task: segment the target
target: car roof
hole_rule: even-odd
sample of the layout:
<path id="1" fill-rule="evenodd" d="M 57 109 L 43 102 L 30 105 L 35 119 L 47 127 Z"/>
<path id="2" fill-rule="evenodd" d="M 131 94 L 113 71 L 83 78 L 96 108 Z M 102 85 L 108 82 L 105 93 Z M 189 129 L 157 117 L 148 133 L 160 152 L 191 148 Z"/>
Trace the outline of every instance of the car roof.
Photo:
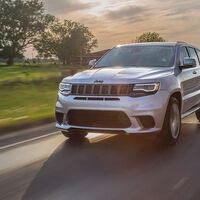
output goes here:
<path id="1" fill-rule="evenodd" d="M 138 43 L 131 43 L 129 44 L 117 45 L 117 47 L 124 47 L 139 46 L 169 46 L 167 47 L 171 46 L 173 47 L 180 46 L 187 46 L 192 47 L 199 50 L 200 52 L 200 48 L 197 47 L 192 45 L 185 42 L 181 42 L 179 41 L 177 42 L 154 42 Z"/>
<path id="2" fill-rule="evenodd" d="M 185 44 L 184 42 L 179 43 L 181 42 L 147 42 L 145 43 L 133 43 L 129 44 L 117 45 L 121 47 L 132 46 L 176 46 L 178 44 L 182 44 L 180 43 Z"/>
<path id="3" fill-rule="evenodd" d="M 185 42 L 146 42 L 144 43 L 136 43 L 126 44 L 116 46 L 118 47 L 122 47 L 137 46 L 174 46 L 174 47 L 179 45 L 180 46 L 184 45 L 189 46 L 194 48 L 199 49 L 199 48 L 193 45 L 189 44 Z"/>

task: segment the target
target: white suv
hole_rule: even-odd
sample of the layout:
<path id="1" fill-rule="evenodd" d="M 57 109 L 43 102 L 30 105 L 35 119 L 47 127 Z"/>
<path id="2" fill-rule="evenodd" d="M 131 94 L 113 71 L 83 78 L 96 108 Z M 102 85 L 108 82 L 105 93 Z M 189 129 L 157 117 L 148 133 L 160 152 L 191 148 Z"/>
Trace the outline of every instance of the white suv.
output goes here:
<path id="1" fill-rule="evenodd" d="M 195 112 L 200 121 L 200 53 L 199 49 L 185 43 L 178 43 L 144 43 L 123 45 L 115 47 L 94 64 L 91 69 L 77 74 L 73 76 L 64 78 L 59 87 L 58 98 L 56 105 L 56 126 L 61 130 L 65 136 L 75 138 L 81 138 L 87 135 L 88 132 L 122 133 L 134 133 L 139 134 L 156 132 L 168 143 L 175 143 L 179 137 L 181 126 L 181 119 Z"/>

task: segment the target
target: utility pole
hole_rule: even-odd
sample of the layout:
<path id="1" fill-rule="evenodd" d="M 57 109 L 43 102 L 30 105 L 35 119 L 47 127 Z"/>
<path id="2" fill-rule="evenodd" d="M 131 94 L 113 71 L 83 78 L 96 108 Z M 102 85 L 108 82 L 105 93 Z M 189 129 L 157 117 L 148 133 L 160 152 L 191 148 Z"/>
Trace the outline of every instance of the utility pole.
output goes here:
<path id="1" fill-rule="evenodd" d="M 80 66 L 82 66 L 82 48 L 80 51 Z"/>

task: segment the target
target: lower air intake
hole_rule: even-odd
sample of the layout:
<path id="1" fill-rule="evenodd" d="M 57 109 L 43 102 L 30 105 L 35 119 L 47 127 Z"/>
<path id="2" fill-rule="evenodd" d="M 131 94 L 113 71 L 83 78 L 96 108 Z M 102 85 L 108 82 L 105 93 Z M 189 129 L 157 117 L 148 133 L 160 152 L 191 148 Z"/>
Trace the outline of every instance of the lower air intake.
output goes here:
<path id="1" fill-rule="evenodd" d="M 148 116 L 140 116 L 138 117 L 144 129 L 145 128 L 147 129 L 155 127 L 155 122 L 153 118 L 154 117 Z"/>
<path id="2" fill-rule="evenodd" d="M 128 117 L 124 112 L 118 111 L 105 111 L 87 110 L 70 110 L 68 113 L 69 124 L 75 126 L 91 127 L 102 128 L 127 128 L 131 126 L 131 125 L 130 121 Z"/>
<path id="3" fill-rule="evenodd" d="M 56 112 L 56 119 L 57 123 L 62 124 L 63 123 L 63 119 L 64 115 L 63 113 Z"/>

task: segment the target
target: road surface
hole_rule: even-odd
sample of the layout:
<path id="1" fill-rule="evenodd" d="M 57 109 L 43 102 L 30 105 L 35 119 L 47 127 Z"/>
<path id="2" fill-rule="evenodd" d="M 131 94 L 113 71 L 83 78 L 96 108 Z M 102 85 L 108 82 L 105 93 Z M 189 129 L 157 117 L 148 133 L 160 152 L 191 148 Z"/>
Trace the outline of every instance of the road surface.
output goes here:
<path id="1" fill-rule="evenodd" d="M 7 135 L 1 135 L 0 140 L 0 200 L 88 200 L 188 200 L 200 200 L 200 127 L 193 115 L 183 121 L 181 135 L 179 142 L 174 146 L 163 146 L 155 142 L 153 137 L 148 137 L 120 135 L 90 134 L 83 142 L 73 144 L 58 132 L 52 124 Z"/>

